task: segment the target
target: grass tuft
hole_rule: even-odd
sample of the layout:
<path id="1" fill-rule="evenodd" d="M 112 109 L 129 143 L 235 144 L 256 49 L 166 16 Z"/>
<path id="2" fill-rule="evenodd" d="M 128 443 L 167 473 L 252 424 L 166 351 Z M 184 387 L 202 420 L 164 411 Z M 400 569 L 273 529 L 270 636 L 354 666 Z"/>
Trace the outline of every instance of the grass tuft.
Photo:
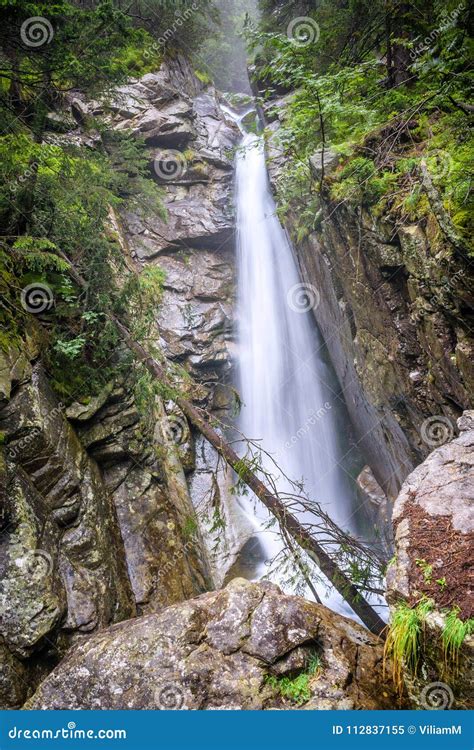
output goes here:
<path id="1" fill-rule="evenodd" d="M 433 601 L 423 598 L 415 607 L 411 607 L 402 601 L 396 608 L 392 620 L 385 645 L 384 655 L 385 659 L 391 658 L 393 663 L 392 674 L 394 682 L 401 694 L 403 688 L 403 669 L 407 669 L 416 676 L 420 657 L 421 638 L 423 633 L 423 627 L 427 614 L 433 609 Z"/>
<path id="2" fill-rule="evenodd" d="M 277 690 L 281 696 L 299 705 L 307 702 L 311 696 L 310 684 L 311 678 L 315 677 L 322 667 L 321 658 L 317 653 L 313 653 L 310 657 L 306 671 L 301 673 L 292 679 L 288 677 L 282 677 L 278 678 L 271 675 L 267 676 L 266 683 L 271 687 Z"/>
<path id="3" fill-rule="evenodd" d="M 470 635 L 474 632 L 474 619 L 469 619 L 465 621 L 460 620 L 458 616 L 460 611 L 459 607 L 453 607 L 447 616 L 442 634 L 443 649 L 446 669 L 453 668 L 456 672 L 459 667 L 459 651 L 466 637 Z"/>

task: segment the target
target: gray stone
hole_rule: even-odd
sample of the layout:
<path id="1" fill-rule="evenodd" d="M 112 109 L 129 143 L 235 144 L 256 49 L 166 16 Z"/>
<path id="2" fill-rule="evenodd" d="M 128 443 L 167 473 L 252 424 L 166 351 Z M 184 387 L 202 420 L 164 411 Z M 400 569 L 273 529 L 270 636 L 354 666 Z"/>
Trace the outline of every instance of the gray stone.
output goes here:
<path id="1" fill-rule="evenodd" d="M 283 595 L 275 585 L 251 583 L 235 578 L 224 590 L 206 594 L 150 615 L 105 630 L 77 646 L 43 682 L 26 707 L 32 709 L 252 709 L 295 708 L 267 678 L 272 674 L 297 674 L 305 670 L 310 654 L 319 653 L 322 668 L 309 681 L 310 699 L 303 708 L 387 708 L 396 705 L 393 689 L 382 676 L 383 647 L 381 641 L 356 624 L 321 606 L 296 597 Z"/>
<path id="2" fill-rule="evenodd" d="M 309 158 L 309 163 L 311 171 L 316 180 L 321 180 L 324 171 L 324 177 L 330 174 L 337 168 L 340 159 L 339 155 L 327 148 L 323 152 L 323 150 L 317 152 Z"/>
<path id="3" fill-rule="evenodd" d="M 394 505 L 393 516 L 395 528 L 395 555 L 387 571 L 387 598 L 394 609 L 403 601 L 414 607 L 423 596 L 430 600 L 433 608 L 426 622 L 418 674 L 413 676 L 406 668 L 402 674 L 414 704 L 419 705 L 421 692 L 426 684 L 440 681 L 448 684 L 452 694 L 451 708 L 464 707 L 466 698 L 470 693 L 471 666 L 474 655 L 474 638 L 466 638 L 454 663 L 444 647 L 442 634 L 448 612 L 455 610 L 463 621 L 474 616 L 473 596 L 468 574 L 474 541 L 474 518 L 473 514 L 474 494 L 474 426 L 472 422 L 472 412 L 465 412 L 458 422 L 465 428 L 459 436 L 435 449 L 407 478 Z"/>

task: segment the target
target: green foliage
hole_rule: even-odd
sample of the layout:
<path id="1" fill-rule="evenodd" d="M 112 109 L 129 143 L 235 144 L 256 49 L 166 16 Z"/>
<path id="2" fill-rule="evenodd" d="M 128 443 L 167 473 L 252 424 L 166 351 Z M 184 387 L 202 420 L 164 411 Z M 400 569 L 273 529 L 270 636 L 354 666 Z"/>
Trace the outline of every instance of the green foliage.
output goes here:
<path id="1" fill-rule="evenodd" d="M 299 705 L 303 704 L 309 700 L 311 696 L 309 685 L 309 676 L 306 674 L 299 674 L 296 678 L 292 679 L 285 677 L 279 679 L 273 676 L 267 677 L 267 684 L 271 687 L 277 689 L 282 696 L 283 697 Z"/>
<path id="2" fill-rule="evenodd" d="M 124 63 L 126 50 L 134 48 L 138 51 L 144 46 L 144 31 L 135 29 L 130 18 L 109 0 L 103 0 L 90 9 L 79 7 L 77 3 L 59 0 L 53 3 L 43 2 L 25 2 L 18 0 L 5 0 L 0 7 L 0 41 L 4 52 L 2 76 L 22 98 L 22 107 L 27 102 L 35 109 L 31 122 L 33 131 L 41 130 L 42 120 L 49 104 L 55 100 L 61 91 L 79 87 L 94 94 L 121 80 L 125 80 L 131 72 Z M 44 42 L 37 47 L 21 42 L 20 32 L 25 35 L 23 24 L 33 17 L 40 17 L 47 20 L 48 27 L 42 22 Z"/>
<path id="3" fill-rule="evenodd" d="M 213 0 L 149 0 L 134 0 L 133 3 L 124 4 L 129 8 L 123 12 L 129 14 L 134 24 L 143 27 L 154 39 L 153 50 L 167 51 L 170 55 L 176 50 L 181 50 L 187 55 L 201 62 L 202 58 L 200 53 L 202 44 L 213 32 L 214 23 L 219 19 Z M 115 0 L 114 5 L 121 5 L 120 0 Z"/>
<path id="4" fill-rule="evenodd" d="M 157 310 L 161 301 L 165 276 L 164 272 L 157 266 L 148 266 L 139 274 L 130 273 L 116 300 L 114 306 L 115 312 L 120 316 L 129 318 L 131 332 L 136 340 L 144 340 L 150 332 L 151 327 L 155 320 Z"/>
<path id="5" fill-rule="evenodd" d="M 311 15 L 320 28 L 317 41 L 299 47 L 288 37 L 287 28 L 294 15 L 293 3 L 264 0 L 263 5 L 267 12 L 260 27 L 248 29 L 249 43 L 254 55 L 256 80 L 267 96 L 291 91 L 291 96 L 282 114 L 280 103 L 275 114 L 283 121 L 278 136 L 280 148 L 288 155 L 278 187 L 280 205 L 284 214 L 290 210 L 299 217 L 298 238 L 318 227 L 318 213 L 314 206 L 318 186 L 311 182 L 307 165 L 310 156 L 329 148 L 346 159 L 343 170 L 326 178 L 333 200 L 372 207 L 375 213 L 385 210 L 398 210 L 413 220 L 426 216 L 429 207 L 420 187 L 419 162 L 425 157 L 457 231 L 467 240 L 472 236 L 474 211 L 472 186 L 474 145 L 469 129 L 469 118 L 455 102 L 469 102 L 469 62 L 472 52 L 472 39 L 467 32 L 467 7 L 456 2 L 424 1 L 415 10 L 407 5 L 401 14 L 388 4 L 358 0 L 335 8 L 328 0 L 322 0 Z M 387 38 L 398 62 L 404 60 L 401 70 L 390 68 L 387 53 Z M 409 139 L 405 130 L 410 122 Z"/>
<path id="6" fill-rule="evenodd" d="M 183 535 L 185 539 L 192 539 L 198 531 L 198 527 L 197 520 L 194 516 L 188 516 L 185 520 L 182 531 Z"/>
<path id="7" fill-rule="evenodd" d="M 433 566 L 427 563 L 425 559 L 416 559 L 415 564 L 421 569 L 425 583 L 431 583 L 432 578 Z"/>
<path id="8" fill-rule="evenodd" d="M 307 670 L 293 678 L 287 677 L 282 677 L 278 678 L 272 675 L 268 675 L 265 682 L 272 688 L 278 691 L 282 697 L 298 705 L 305 703 L 309 700 L 311 696 L 310 683 L 312 678 L 316 677 L 322 667 L 321 660 L 318 654 L 314 653 L 310 657 Z"/>
<path id="9" fill-rule="evenodd" d="M 156 383 L 152 377 L 150 372 L 141 365 L 139 365 L 136 372 L 133 393 L 134 391 L 134 402 L 139 414 L 143 417 L 145 417 L 151 413 L 153 413 L 154 403 L 157 392 Z"/>
<path id="10" fill-rule="evenodd" d="M 469 619 L 463 622 L 459 617 L 460 607 L 453 607 L 447 615 L 442 634 L 442 639 L 445 661 L 448 668 L 454 667 L 457 670 L 460 649 L 466 638 L 474 632 L 474 619 Z"/>
<path id="11" fill-rule="evenodd" d="M 254 453 L 250 448 L 245 456 L 239 459 L 236 463 L 234 467 L 237 476 L 237 480 L 230 489 L 231 493 L 238 496 L 248 494 L 249 490 L 246 481 L 250 473 L 254 473 L 258 474 L 262 467 L 262 458 L 259 452 Z"/>
<path id="12" fill-rule="evenodd" d="M 59 338 L 54 344 L 54 349 L 67 359 L 72 360 L 76 359 L 83 350 L 86 342 L 85 336 L 79 336 L 64 342 Z"/>
<path id="13" fill-rule="evenodd" d="M 415 677 L 419 669 L 419 665 L 423 655 L 423 637 L 424 625 L 427 615 L 434 609 L 434 602 L 430 599 L 423 597 L 416 606 L 412 607 L 402 601 L 395 609 L 392 616 L 385 647 L 385 657 L 391 657 L 393 664 L 393 679 L 401 691 L 403 683 L 402 674 L 404 669 L 409 670 Z M 458 668 L 459 651 L 465 639 L 474 632 L 474 619 L 463 621 L 459 618 L 460 608 L 455 606 L 447 613 L 441 637 L 446 669 L 450 670 Z M 419 560 L 420 566 L 431 581 L 431 571 L 425 560 Z"/>
<path id="14" fill-rule="evenodd" d="M 385 656 L 392 658 L 393 668 L 393 680 L 401 691 L 403 684 L 402 676 L 404 668 L 416 675 L 419 663 L 424 622 L 428 613 L 433 609 L 433 601 L 423 598 L 414 608 L 403 602 L 399 603 L 393 613 L 385 645 Z"/>
<path id="15" fill-rule="evenodd" d="M 369 206 L 376 204 L 387 192 L 389 187 L 395 183 L 398 175 L 388 172 L 378 173 L 374 162 L 370 159 L 363 157 L 356 157 L 350 161 L 339 174 L 332 187 L 331 196 L 336 200 L 343 199 L 356 204 L 363 204 Z"/>
<path id="16" fill-rule="evenodd" d="M 212 81 L 208 73 L 197 69 L 194 71 L 197 78 L 203 83 L 207 85 L 209 85 Z"/>
<path id="17" fill-rule="evenodd" d="M 88 97 L 102 96 L 134 72 L 142 72 L 159 58 L 154 46 L 150 55 L 145 53 L 153 43 L 147 30 L 141 29 L 113 1 L 89 2 L 87 9 L 65 0 L 52 3 L 3 2 L 0 7 L 0 36 L 5 45 L 4 74 L 0 94 L 0 226 L 5 239 L 0 248 L 0 289 L 4 301 L 0 309 L 0 321 L 6 332 L 0 341 L 3 349 L 20 344 L 30 315 L 21 304 L 21 290 L 27 285 L 37 283 L 49 286 L 55 304 L 41 313 L 47 324 L 48 346 L 43 356 L 54 386 L 63 400 L 83 398 L 101 389 L 106 382 L 130 362 L 130 356 L 117 348 L 118 336 L 112 324 L 107 321 L 106 312 L 117 305 L 136 331 L 145 332 L 161 297 L 163 274 L 157 269 L 148 270 L 140 280 L 126 268 L 122 250 L 109 227 L 110 210 L 123 206 L 165 218 L 160 189 L 151 178 L 143 143 L 126 133 L 109 132 L 98 120 L 93 123 L 102 136 L 95 149 L 79 148 L 69 139 L 45 137 L 45 113 L 62 106 L 62 91 L 78 86 Z M 54 33 L 41 49 L 11 42 L 19 38 L 22 22 L 33 16 L 46 18 Z M 77 287 L 69 273 L 69 265 L 61 255 L 65 255 L 86 281 L 87 290 Z M 129 294 L 129 306 L 123 303 L 123 294 Z M 117 278 L 124 284 L 122 291 L 117 288 Z"/>

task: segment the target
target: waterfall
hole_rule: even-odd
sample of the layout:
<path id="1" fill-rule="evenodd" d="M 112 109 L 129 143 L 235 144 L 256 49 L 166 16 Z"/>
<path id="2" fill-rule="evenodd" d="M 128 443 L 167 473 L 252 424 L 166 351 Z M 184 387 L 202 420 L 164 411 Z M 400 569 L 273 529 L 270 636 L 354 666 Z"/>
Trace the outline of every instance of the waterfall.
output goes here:
<path id="1" fill-rule="evenodd" d="M 311 310 L 319 302 L 319 289 L 302 283 L 290 242 L 278 219 L 268 180 L 262 137 L 252 134 L 244 134 L 236 163 L 237 263 L 238 386 L 242 404 L 237 426 L 245 437 L 259 441 L 265 452 L 270 454 L 283 472 L 278 472 L 271 459 L 263 454 L 262 465 L 275 476 L 278 490 L 289 491 L 286 477 L 303 482 L 306 493 L 318 501 L 335 522 L 346 529 L 350 529 L 353 503 L 346 475 L 340 465 L 341 452 L 338 446 L 335 411 L 337 385 L 331 381 L 331 373 L 322 356 L 323 343 L 315 325 Z M 278 534 L 267 527 L 268 513 L 256 499 L 243 496 L 240 501 L 247 515 L 252 517 L 267 560 L 271 559 L 282 548 Z M 347 614 L 347 606 L 336 592 L 323 585 L 316 588 L 326 604 Z"/>

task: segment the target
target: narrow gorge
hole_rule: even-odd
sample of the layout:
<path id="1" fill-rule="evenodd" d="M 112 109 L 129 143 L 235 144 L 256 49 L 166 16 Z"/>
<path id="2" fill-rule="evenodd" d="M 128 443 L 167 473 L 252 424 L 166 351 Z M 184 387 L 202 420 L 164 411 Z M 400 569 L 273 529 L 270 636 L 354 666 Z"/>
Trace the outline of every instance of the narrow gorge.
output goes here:
<path id="1" fill-rule="evenodd" d="M 7 3 L 0 10 L 5 85 L 1 86 L 2 152 L 0 287 L 0 709 L 468 709 L 470 704 L 473 644 L 472 547 L 472 468 L 474 461 L 472 227 L 472 108 L 468 99 L 472 11 L 465 5 L 425 2 L 415 15 L 412 7 L 280 0 L 130 3 L 63 1 L 56 5 Z"/>

